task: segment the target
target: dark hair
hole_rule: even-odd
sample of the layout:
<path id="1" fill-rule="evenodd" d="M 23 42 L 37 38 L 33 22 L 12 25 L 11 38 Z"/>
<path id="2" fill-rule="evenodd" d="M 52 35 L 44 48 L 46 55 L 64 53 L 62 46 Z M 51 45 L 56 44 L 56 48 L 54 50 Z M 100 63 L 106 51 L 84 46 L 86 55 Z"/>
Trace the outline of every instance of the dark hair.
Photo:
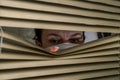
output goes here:
<path id="1" fill-rule="evenodd" d="M 35 29 L 35 35 L 34 39 L 40 41 L 38 42 L 42 42 L 42 38 L 41 40 L 42 36 L 42 29 Z"/>
<path id="2" fill-rule="evenodd" d="M 85 38 L 85 33 L 83 31 L 83 38 L 84 42 L 85 40 L 86 36 Z"/>

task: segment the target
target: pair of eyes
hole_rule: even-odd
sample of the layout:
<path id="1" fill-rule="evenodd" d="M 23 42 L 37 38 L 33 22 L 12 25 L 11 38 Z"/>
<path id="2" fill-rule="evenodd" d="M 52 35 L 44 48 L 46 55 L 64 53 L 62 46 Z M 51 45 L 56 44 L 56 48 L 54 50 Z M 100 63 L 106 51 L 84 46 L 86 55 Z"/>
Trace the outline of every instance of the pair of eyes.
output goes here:
<path id="1" fill-rule="evenodd" d="M 70 39 L 66 42 L 78 44 L 82 42 L 83 40 L 80 38 L 72 38 Z M 49 43 L 54 44 L 59 44 L 64 43 L 64 40 L 60 39 L 58 39 L 52 38 L 54 39 L 50 39 L 49 42 Z"/>

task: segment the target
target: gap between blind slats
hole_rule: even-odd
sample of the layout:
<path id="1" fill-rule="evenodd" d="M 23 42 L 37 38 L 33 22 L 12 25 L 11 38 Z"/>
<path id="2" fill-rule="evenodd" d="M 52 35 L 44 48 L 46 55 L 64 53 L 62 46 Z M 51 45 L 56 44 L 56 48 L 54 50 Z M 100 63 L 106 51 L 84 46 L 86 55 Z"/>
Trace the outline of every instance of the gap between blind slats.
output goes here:
<path id="1" fill-rule="evenodd" d="M 88 51 L 87 50 L 84 50 L 84 48 L 83 49 L 84 51 L 82 52 L 81 51 L 79 52 L 78 51 L 74 53 L 69 53 L 69 55 L 72 55 L 72 57 L 71 56 L 63 57 L 67 55 L 63 55 L 62 58 L 59 58 L 59 59 L 65 59 L 66 58 L 66 59 L 70 59 L 70 58 L 80 58 L 80 57 L 92 57 L 97 55 L 98 56 L 97 54 L 104 54 L 105 55 L 104 53 L 107 53 L 108 56 L 108 52 L 109 54 L 117 53 L 118 52 L 118 49 L 116 47 L 118 46 L 119 47 L 119 44 L 117 44 L 117 46 L 115 47 L 115 46 L 114 46 L 116 49 L 111 49 L 109 50 L 109 48 L 106 48 L 107 50 L 104 50 L 104 49 L 97 49 L 97 47 L 96 47 L 97 51 L 94 51 L 94 49 L 92 50 L 92 52 L 90 52 L 91 51 L 91 49 L 89 50 Z M 108 37 L 109 38 L 109 41 L 108 40 L 105 40 L 109 42 L 110 41 L 111 41 L 110 38 L 112 39 L 115 39 L 115 37 L 116 37 L 116 39 L 118 39 L 119 40 L 118 36 L 116 36 L 114 35 L 113 37 L 114 37 L 114 38 Z M 13 48 L 13 52 L 15 49 Z M 87 51 L 87 54 L 86 54 L 86 51 Z M 100 46 L 99 44 L 98 46 Z M 102 52 L 101 50 L 103 50 Z M 39 54 L 40 52 L 38 52 Z M 8 48 L 8 45 L 7 45 Z M 93 47 L 93 46 L 90 46 Z M 24 48 L 23 51 L 24 51 Z M 114 42 L 114 40 L 113 41 Z M 89 49 L 89 47 L 88 48 Z M 103 39 L 104 40 L 104 39 Z M 100 42 L 99 42 L 100 43 Z M 104 43 L 105 44 L 105 43 Z M 110 47 L 110 46 L 109 46 Z M 10 47 L 11 48 L 11 47 Z M 16 47 L 15 48 L 16 48 Z M 100 47 L 101 48 L 101 47 Z M 113 48 L 113 47 L 112 47 Z M 8 49 L 9 49 L 9 48 Z M 19 49 L 19 48 L 18 48 Z M 82 49 L 81 49 L 82 50 Z M 100 50 L 100 51 L 99 50 Z M 111 51 L 112 50 L 112 51 Z M 114 52 L 113 52 L 114 51 Z M 84 54 L 83 54 L 84 53 Z M 75 55 L 74 54 L 75 54 Z M 77 54 L 77 55 L 76 55 Z M 81 54 L 82 54 L 82 55 Z M 94 54 L 94 55 L 93 55 Z M 96 54 L 96 55 L 95 55 Z"/>
<path id="2" fill-rule="evenodd" d="M 72 48 L 69 48 L 73 50 L 75 48 L 76 49 L 75 52 L 79 50 L 80 51 L 80 50 L 85 50 L 83 52 L 85 51 L 86 53 L 87 49 L 89 49 L 88 51 L 91 51 L 91 50 L 94 51 L 94 50 L 101 50 L 101 49 L 105 49 L 105 48 L 108 49 L 112 47 L 119 47 L 119 44 L 118 41 L 119 41 L 119 36 L 118 35 L 111 36 L 107 38 L 102 39 L 94 41 L 85 44 L 79 47 L 79 46 L 77 46 Z M 15 48 L 10 47 L 11 48 L 14 50 L 14 49 L 17 48 L 16 45 L 13 45 L 11 44 L 11 46 L 15 47 Z M 4 48 L 6 48 L 10 46 L 8 46 L 9 44 L 6 44 L 6 47 L 3 46 Z M 18 38 L 13 36 L 13 40 L 17 39 Z M 17 50 L 21 49 L 21 48 L 23 48 L 23 47 L 19 48 L 20 46 L 19 45 Z M 12 35 L 9 34 L 10 36 L 6 36 L 6 38 L 12 36 Z M 68 52 L 66 52 L 66 50 L 64 50 L 65 53 L 68 53 Z M 27 51 L 31 50 L 31 49 L 28 48 L 28 50 Z M 94 44 L 99 42 L 99 44 Z M 23 51 L 25 51 L 25 49 L 22 49 Z M 61 51 L 60 54 L 63 54 Z M 116 41 L 116 43 L 112 43 Z M 37 52 L 32 50 L 33 52 Z M 5 35 L 2 36 L 5 37 Z M 19 40 L 21 42 L 22 40 Z M 78 47 L 79 49 L 76 49 Z M 37 53 L 40 53 L 39 51 Z M 102 48 L 101 46 L 103 46 Z M 90 49 L 91 47 L 92 49 Z M 6 33 L 3 33 L 6 34 Z M 105 42 L 105 41 L 107 41 Z M 85 45 L 87 45 L 85 46 Z M 99 46 L 97 47 L 97 46 Z M 108 46 L 106 47 L 106 46 Z M 9 38 L 8 39 L 9 39 Z M 107 43 L 107 44 L 106 43 Z M 3 45 L 4 45 L 4 44 Z M 92 45 L 93 44 L 93 45 Z M 106 45 L 105 44 L 106 44 Z M 29 46 L 29 45 L 28 45 Z M 95 48 L 94 48 L 95 47 Z M 9 48 L 8 48 L 9 49 Z M 27 48 L 26 48 L 27 49 Z M 94 48 L 94 49 L 93 49 Z M 69 50 L 69 49 L 68 49 Z M 93 49 L 93 50 L 92 50 Z M 70 53 L 70 52 L 69 53 Z"/>
<path id="3" fill-rule="evenodd" d="M 29 28 L 33 28 L 46 29 L 50 29 L 65 30 L 80 31 L 85 31 L 100 32 L 107 32 L 120 33 L 119 28 L 120 27 L 113 27 L 105 26 L 91 25 L 87 25 L 73 24 L 58 23 L 50 22 L 46 22 L 40 21 L 28 20 L 14 19 L 10 18 L 12 19 L 5 18 L 1 18 L 0 20 L 1 26 L 12 27 L 18 27 Z"/>
<path id="4" fill-rule="evenodd" d="M 90 17 L 93 18 L 91 17 L 98 18 L 103 18 L 107 19 L 120 20 L 119 17 L 119 15 L 117 14 L 113 14 L 101 12 L 94 11 L 90 10 L 92 11 L 89 10 L 77 9 L 69 7 L 71 8 L 66 7 L 68 8 L 59 6 L 48 5 L 43 3 L 38 3 L 28 2 L 14 1 L 7 1 L 3 0 L 5 1 L 1 1 L 1 6 L 7 7 L 9 9 L 10 8 L 14 8 L 26 10 L 31 10 L 35 12 L 35 11 L 39 12 L 37 11 L 41 12 L 52 13 L 56 14 L 54 13 L 60 14 L 64 14 L 69 15 L 73 16 L 71 15 L 82 16 Z"/>
<path id="5" fill-rule="evenodd" d="M 1 12 L 1 17 L 11 18 L 20 19 L 32 20 L 43 21 L 47 21 L 60 22 L 69 23 L 67 24 L 71 23 L 78 24 L 95 25 L 107 26 L 118 27 L 119 27 L 120 23 L 120 19 L 119 21 L 114 21 L 110 20 L 112 21 L 106 20 L 97 19 L 87 18 L 81 17 L 75 16 L 77 17 L 73 16 L 63 15 L 58 14 L 46 13 L 36 12 L 23 10 L 19 10 L 15 9 L 16 10 L 12 9 L 10 9 L 6 8 L 8 9 L 3 8 L 3 10 L 1 7 L 0 14 Z M 119 18 L 118 16 L 117 18 Z"/>
<path id="6" fill-rule="evenodd" d="M 120 45 L 118 42 L 117 40 L 117 42 L 104 44 L 102 45 L 94 46 L 96 47 L 92 46 L 84 49 L 81 49 L 74 51 L 76 53 L 81 53 L 92 52 L 102 50 L 110 49 L 115 48 L 119 48 L 119 44 Z M 6 43 L 4 42 L 1 44 L 3 44 L 2 48 L 14 50 L 22 51 L 31 53 L 36 54 L 40 54 L 38 55 L 45 54 L 45 52 L 43 52 L 29 48 L 23 47 L 24 46 L 15 45 L 10 43 Z M 63 53 L 58 53 L 61 54 Z M 65 52 L 64 54 L 66 54 Z M 72 53 L 73 53 L 74 52 L 72 52 Z"/>
<path id="7" fill-rule="evenodd" d="M 84 44 L 83 47 L 81 46 L 81 47 L 79 47 L 79 49 L 75 50 L 75 53 L 95 52 L 100 50 L 104 50 L 104 49 L 118 48 L 120 44 L 118 43 L 118 41 L 115 42 L 115 38 L 111 38 L 114 39 L 114 41 L 113 42 L 109 42 L 109 41 L 112 41 L 110 40 L 111 37 L 109 37 L 109 41 L 106 40 L 107 41 L 107 44 L 104 42 L 104 44 L 97 44 L 97 46 L 94 45 L 92 45 L 88 47 L 87 45 L 87 48 L 86 47 L 84 47 Z M 36 53 L 39 54 L 42 53 L 42 54 L 45 54 L 43 52 L 40 52 L 40 51 L 35 51 L 35 50 L 21 46 L 17 46 L 17 45 L 11 44 L 9 43 L 9 44 L 8 43 L 3 43 L 3 48 L 6 48 L 6 49 L 19 50 L 19 51 L 33 52 L 33 53 Z M 95 42 L 94 40 L 93 42 L 89 42 L 92 43 Z M 97 43 L 99 40 L 96 40 Z M 113 37 L 117 37 L 115 35 Z M 59 54 L 63 54 L 63 53 L 59 53 Z M 104 39 L 100 41 L 103 41 Z M 89 45 L 89 43 L 88 44 Z M 96 47 L 94 48 L 94 47 Z M 71 49 L 73 49 L 71 48 Z M 67 52 L 65 51 L 65 52 Z M 117 38 L 116 38 L 117 39 Z M 118 39 L 119 40 L 119 39 Z M 100 43 L 100 42 L 99 42 Z M 109 43 L 108 43 L 109 42 Z M 113 43 L 114 42 L 114 43 Z M 75 48 L 75 47 L 74 47 Z M 70 52 L 69 52 L 70 53 Z M 65 54 L 65 53 L 64 54 Z"/>

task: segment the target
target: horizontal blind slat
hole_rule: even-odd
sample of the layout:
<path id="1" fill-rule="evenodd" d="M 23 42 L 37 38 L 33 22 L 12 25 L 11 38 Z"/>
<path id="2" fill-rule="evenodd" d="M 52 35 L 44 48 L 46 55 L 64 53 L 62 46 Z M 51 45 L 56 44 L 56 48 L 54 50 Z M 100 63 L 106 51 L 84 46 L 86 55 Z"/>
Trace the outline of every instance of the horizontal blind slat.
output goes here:
<path id="1" fill-rule="evenodd" d="M 100 12 L 94 11 L 90 10 L 92 11 L 82 9 L 78 9 L 70 8 L 66 7 L 68 8 L 60 6 L 49 5 L 42 3 L 37 3 L 22 1 L 11 1 L 13 0 L 10 1 L 6 0 L 8 1 L 3 0 L 5 1 L 1 1 L 1 6 L 3 6 L 9 8 L 16 8 L 21 9 L 32 10 L 41 12 L 56 13 L 65 14 L 69 15 L 67 14 L 81 16 L 93 17 L 102 18 L 111 19 L 120 20 L 119 17 L 119 15 L 117 14 L 113 14 Z"/>
<path id="2" fill-rule="evenodd" d="M 93 47 L 83 50 L 74 51 L 77 52 L 82 52 L 80 53 L 90 52 L 102 50 L 110 49 L 115 48 L 119 48 L 120 44 L 118 42 L 120 41 L 117 41 L 117 42 L 105 44 L 104 45 L 100 45 Z"/>
<path id="3" fill-rule="evenodd" d="M 117 47 L 116 49 L 112 49 L 102 50 L 90 52 L 83 53 L 85 52 L 81 53 L 83 52 L 75 52 L 77 53 L 73 52 L 66 55 L 65 54 L 57 58 L 60 59 L 58 58 L 63 59 L 69 59 L 80 58 L 91 57 L 98 56 L 111 55 L 111 54 L 115 55 L 115 54 L 119 55 L 119 51 Z"/>
<path id="4" fill-rule="evenodd" d="M 5 19 L 1 18 L 0 21 L 1 24 L 2 22 L 1 26 L 12 27 L 20 27 L 24 28 L 22 27 L 27 28 L 32 28 L 47 29 L 53 29 L 66 30 L 81 31 L 86 31 L 101 32 L 107 32 L 120 33 L 119 28 L 120 27 L 110 27 L 106 26 L 108 27 L 103 26 L 102 28 L 102 26 L 94 25 L 84 25 L 70 24 L 60 23 L 48 22 L 38 21 L 30 20 L 26 20 L 12 19 Z"/>
<path id="5" fill-rule="evenodd" d="M 58 14 L 46 13 L 41 12 L 43 13 L 38 12 L 40 13 L 32 11 L 19 10 L 15 9 L 16 10 L 12 9 L 4 8 L 3 9 L 1 8 L 0 12 L 1 10 L 1 17 L 12 18 L 19 19 L 34 20 L 43 21 L 41 20 L 46 21 L 60 22 L 69 23 L 83 24 L 92 25 L 97 25 L 108 26 L 119 27 L 120 23 L 120 19 L 119 21 L 113 21 L 111 20 L 112 21 L 106 20 L 97 19 L 87 18 L 81 17 L 75 16 L 77 17 L 73 16 L 63 15 Z M 119 17 L 118 18 L 119 20 Z"/>
<path id="6" fill-rule="evenodd" d="M 96 71 L 96 73 L 100 75 L 98 76 L 94 76 L 94 74 L 90 76 L 93 76 L 91 78 L 87 77 L 86 76 L 88 75 L 83 75 L 79 74 L 79 73 L 74 75 L 74 74 L 69 75 L 55 76 L 54 77 L 52 76 L 53 77 L 48 76 L 43 78 L 41 77 L 27 78 L 26 79 L 26 80 L 33 79 L 38 80 L 42 79 L 49 80 L 64 80 L 62 79 L 71 80 L 79 80 L 77 79 L 86 80 L 96 80 L 96 79 L 99 80 L 119 80 L 119 74 L 112 74 L 112 72 L 113 71 L 107 71 L 109 72 L 104 73 L 106 72 L 97 73 Z M 111 74 L 107 75 L 107 73 L 111 73 Z M 107 76 L 107 77 L 106 78 L 106 76 Z M 113 77 L 114 76 L 116 77 Z M 95 78 L 95 79 L 94 79 L 94 78 Z"/>
<path id="7" fill-rule="evenodd" d="M 91 80 L 97 80 L 95 79 L 100 80 L 119 80 L 119 73 L 118 75 L 114 75 L 102 77 L 94 78 L 89 79 Z M 85 80 L 86 80 L 86 79 L 85 78 Z"/>
<path id="8" fill-rule="evenodd" d="M 53 1 L 45 0 L 36 0 L 38 1 L 42 2 L 41 1 L 49 3 L 49 4 L 52 3 L 60 4 L 65 5 L 73 6 L 81 8 L 81 7 L 84 8 L 89 9 L 93 9 L 97 10 L 106 11 L 113 12 L 120 13 L 120 12 L 119 8 L 117 8 L 109 6 L 104 5 L 104 6 L 99 4 L 91 3 L 80 1 L 61 1 L 51 0 Z M 108 10 L 108 8 L 109 8 L 109 9 Z"/>
<path id="9" fill-rule="evenodd" d="M 81 69 L 79 66 L 79 69 L 75 69 L 69 70 L 69 68 L 65 69 L 66 70 L 63 69 L 59 71 L 59 72 L 55 70 L 50 70 L 49 72 L 51 73 L 49 73 L 46 71 L 33 70 L 29 71 L 25 72 L 27 71 L 22 72 L 21 70 L 21 73 L 17 74 L 12 72 L 11 74 L 5 74 L 7 75 L 1 74 L 0 77 L 1 75 L 1 79 L 12 79 L 23 78 L 27 78 L 32 77 L 43 76 L 41 75 L 45 76 L 44 74 L 46 74 L 46 75 L 47 76 L 47 74 L 48 74 L 53 75 L 57 73 L 63 73 L 65 75 L 65 72 L 71 72 L 75 70 L 78 72 L 80 72 L 77 70 Z M 120 73 L 116 70 L 118 69 L 109 69 L 107 70 L 93 71 L 92 71 L 91 75 L 90 72 L 87 72 L 82 74 L 78 76 L 79 75 L 70 76 L 73 77 L 75 78 L 73 79 L 83 79 L 97 77 L 108 75 L 106 76 L 111 75 L 119 74 Z M 54 80 L 54 78 L 58 78 L 57 80 L 59 80 L 60 77 L 61 79 L 61 76 L 56 76 L 58 77 L 54 76 L 54 77 L 52 75 L 52 79 Z M 66 79 L 66 76 L 64 76 L 64 78 L 62 76 L 62 80 L 63 79 Z M 91 68 L 87 68 L 84 70 L 89 69 Z M 70 77 L 68 77 L 69 75 L 67 77 L 68 80 Z M 49 77 L 45 77 L 46 78 L 47 78 Z M 50 80 L 50 76 L 49 79 Z"/>
<path id="10" fill-rule="evenodd" d="M 34 61 L 20 62 L 12 62 L 12 65 L 10 62 L 6 63 L 5 61 L 5 63 L 1 63 L 1 65 L 0 69 L 8 69 L 12 68 L 10 69 L 14 68 L 27 67 L 33 67 L 38 66 L 42 67 L 49 66 L 55 66 L 60 65 L 58 66 L 63 65 L 77 64 L 81 64 L 85 65 L 83 64 L 96 63 L 100 63 L 100 65 L 102 61 L 103 63 L 106 62 L 119 61 L 119 60 L 118 56 L 114 55 L 116 56 L 101 57 L 88 58 L 74 59 L 55 59 L 47 61 Z"/>
<path id="11" fill-rule="evenodd" d="M 28 52 L 29 53 L 38 54 L 42 55 L 40 54 L 45 55 L 49 55 L 44 53 L 45 52 L 40 52 L 35 50 L 29 49 L 23 47 L 10 44 L 4 43 L 2 44 L 2 48 L 14 50 L 21 51 L 23 51 L 27 53 Z"/>
<path id="12" fill-rule="evenodd" d="M 23 52 L 19 53 L 5 52 L 7 53 L 3 52 L 0 54 L 0 59 L 7 59 L 11 60 L 9 59 L 14 60 L 48 60 L 52 58 L 48 57 L 50 58 L 44 56 L 34 55 Z"/>
<path id="13" fill-rule="evenodd" d="M 106 51 L 111 49 L 115 50 L 113 49 L 116 49 L 116 52 L 119 53 L 119 48 L 120 44 L 117 42 L 115 45 L 110 47 L 110 45 L 104 46 L 105 45 L 100 46 L 102 45 L 98 46 L 92 47 L 84 49 L 77 50 L 73 52 L 67 53 L 61 53 L 59 52 L 60 55 L 64 55 L 62 54 L 67 55 L 75 54 L 88 53 L 93 53 L 91 52 L 95 53 L 93 52 Z M 103 47 L 102 48 L 102 46 L 103 46 Z"/>
<path id="14" fill-rule="evenodd" d="M 102 0 L 98 1 L 99 0 L 89 0 L 90 2 L 94 2 L 101 3 L 106 5 L 110 5 L 120 7 L 120 2 L 116 0 L 105 0 L 107 1 Z"/>

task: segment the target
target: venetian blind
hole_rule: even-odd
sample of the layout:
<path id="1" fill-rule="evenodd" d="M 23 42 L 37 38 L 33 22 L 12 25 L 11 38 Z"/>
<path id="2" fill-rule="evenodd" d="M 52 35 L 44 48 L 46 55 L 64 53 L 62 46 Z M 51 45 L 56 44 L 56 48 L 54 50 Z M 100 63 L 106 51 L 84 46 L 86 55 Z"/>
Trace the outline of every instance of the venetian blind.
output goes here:
<path id="1" fill-rule="evenodd" d="M 120 16 L 120 1 L 118 0 L 0 0 L 0 27 L 1 25 L 0 38 L 1 41 L 0 45 L 1 49 L 0 58 L 0 79 L 8 80 L 10 79 L 15 80 L 19 80 L 23 79 L 28 80 L 119 80 L 120 72 Z M 34 45 L 23 39 L 10 33 L 6 32 L 1 28 L 4 27 L 8 27 L 27 28 L 50 29 L 65 30 L 82 31 L 103 32 L 118 33 L 111 36 L 101 39 L 86 43 L 87 44 L 80 45 L 64 50 L 60 51 L 56 54 L 52 54 L 44 49 Z"/>

